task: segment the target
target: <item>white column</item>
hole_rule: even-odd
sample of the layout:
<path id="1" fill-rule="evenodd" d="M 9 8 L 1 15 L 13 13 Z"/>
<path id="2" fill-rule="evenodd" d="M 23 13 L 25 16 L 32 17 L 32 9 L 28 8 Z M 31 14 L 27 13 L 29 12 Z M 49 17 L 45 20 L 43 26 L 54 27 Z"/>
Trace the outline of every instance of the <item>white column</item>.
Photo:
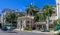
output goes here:
<path id="1" fill-rule="evenodd" d="M 26 26 L 26 21 L 24 19 L 23 24 L 25 28 Z"/>
<path id="2" fill-rule="evenodd" d="M 20 26 L 21 20 L 17 20 L 17 27 L 20 31 L 21 29 L 21 24 Z"/>
<path id="3" fill-rule="evenodd" d="M 25 26 L 26 28 L 26 21 L 24 20 L 22 20 L 22 30 L 23 30 Z"/>
<path id="4" fill-rule="evenodd" d="M 42 23 L 42 27 L 43 29 L 43 25 Z"/>

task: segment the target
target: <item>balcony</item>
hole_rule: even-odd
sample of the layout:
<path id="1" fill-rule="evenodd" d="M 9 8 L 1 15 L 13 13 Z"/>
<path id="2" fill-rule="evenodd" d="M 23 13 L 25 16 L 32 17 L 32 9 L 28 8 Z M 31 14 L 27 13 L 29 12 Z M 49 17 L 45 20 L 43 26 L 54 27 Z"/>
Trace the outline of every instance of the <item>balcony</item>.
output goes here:
<path id="1" fill-rule="evenodd" d="M 51 15 L 50 20 L 57 20 L 57 16 L 52 16 Z"/>

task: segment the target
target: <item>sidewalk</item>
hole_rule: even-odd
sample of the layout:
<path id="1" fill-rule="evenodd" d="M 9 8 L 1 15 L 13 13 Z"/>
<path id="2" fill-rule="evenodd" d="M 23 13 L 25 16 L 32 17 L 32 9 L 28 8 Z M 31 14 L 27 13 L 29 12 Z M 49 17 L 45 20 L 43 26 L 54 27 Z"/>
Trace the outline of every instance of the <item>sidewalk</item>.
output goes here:
<path id="1" fill-rule="evenodd" d="M 50 34 L 54 34 L 54 31 L 47 32 L 35 31 L 37 30 L 30 31 L 24 30 L 16 29 L 14 30 L 20 31 L 31 32 L 35 33 L 39 33 Z"/>
<path id="2" fill-rule="evenodd" d="M 39 33 L 50 34 L 54 34 L 54 32 L 53 31 L 47 32 L 35 31 L 31 31 L 35 33 Z"/>

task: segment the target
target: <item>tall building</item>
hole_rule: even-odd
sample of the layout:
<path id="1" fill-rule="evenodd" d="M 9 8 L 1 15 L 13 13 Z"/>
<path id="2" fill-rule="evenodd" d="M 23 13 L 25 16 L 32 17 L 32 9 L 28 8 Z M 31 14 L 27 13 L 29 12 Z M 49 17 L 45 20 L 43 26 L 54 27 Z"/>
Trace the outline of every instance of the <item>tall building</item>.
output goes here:
<path id="1" fill-rule="evenodd" d="M 56 1 L 56 5 L 57 15 L 57 19 L 60 18 L 60 0 L 54 0 Z"/>

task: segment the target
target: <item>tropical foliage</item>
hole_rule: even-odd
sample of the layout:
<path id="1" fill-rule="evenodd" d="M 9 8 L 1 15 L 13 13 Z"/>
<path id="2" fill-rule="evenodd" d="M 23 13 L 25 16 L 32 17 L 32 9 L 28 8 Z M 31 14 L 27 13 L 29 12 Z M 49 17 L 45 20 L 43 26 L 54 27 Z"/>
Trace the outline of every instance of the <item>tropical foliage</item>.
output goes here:
<path id="1" fill-rule="evenodd" d="M 31 15 L 32 16 L 36 14 L 36 11 L 33 10 L 38 10 L 39 8 L 35 6 L 34 6 L 31 4 L 26 7 L 26 11 L 27 15 Z"/>
<path id="2" fill-rule="evenodd" d="M 53 12 L 54 14 L 53 7 L 52 5 L 45 4 L 43 8 L 44 12 L 45 12 L 46 16 L 52 16 Z"/>
<path id="3" fill-rule="evenodd" d="M 6 16 L 6 21 L 12 23 L 10 22 L 16 19 L 16 17 L 15 13 L 13 13 L 11 12 L 10 14 Z"/>
<path id="4" fill-rule="evenodd" d="M 10 23 L 14 26 L 16 27 L 17 25 L 17 17 L 15 13 L 14 12 L 10 12 L 10 14 L 6 16 L 6 23 Z"/>
<path id="5" fill-rule="evenodd" d="M 51 5 L 45 4 L 43 8 L 43 12 L 45 13 L 47 24 L 46 25 L 48 31 L 49 28 L 49 17 L 51 17 L 54 12 L 53 10 L 53 6 Z"/>
<path id="6" fill-rule="evenodd" d="M 36 17 L 34 19 L 35 22 L 40 21 L 46 21 L 47 19 L 47 29 L 49 29 L 49 25 L 48 27 L 49 21 L 49 17 L 51 17 L 54 12 L 53 10 L 53 6 L 51 5 L 45 4 L 43 8 L 42 9 L 41 7 L 42 11 L 38 11 L 41 9 L 37 7 L 32 5 L 33 4 L 31 4 L 27 6 L 25 10 L 27 15 Z M 6 22 L 7 22 L 11 23 L 16 22 L 16 21 L 18 17 L 22 17 L 24 15 L 20 13 L 19 16 L 16 16 L 16 14 L 11 12 L 10 14 L 6 16 Z M 56 24 L 55 20 L 54 23 Z"/>
<path id="7" fill-rule="evenodd" d="M 45 21 L 46 17 L 44 12 L 38 12 L 37 15 L 39 17 L 39 21 Z"/>
<path id="8" fill-rule="evenodd" d="M 54 25 L 58 25 L 56 24 L 60 23 L 60 19 L 56 20 L 54 20 L 53 23 Z"/>

